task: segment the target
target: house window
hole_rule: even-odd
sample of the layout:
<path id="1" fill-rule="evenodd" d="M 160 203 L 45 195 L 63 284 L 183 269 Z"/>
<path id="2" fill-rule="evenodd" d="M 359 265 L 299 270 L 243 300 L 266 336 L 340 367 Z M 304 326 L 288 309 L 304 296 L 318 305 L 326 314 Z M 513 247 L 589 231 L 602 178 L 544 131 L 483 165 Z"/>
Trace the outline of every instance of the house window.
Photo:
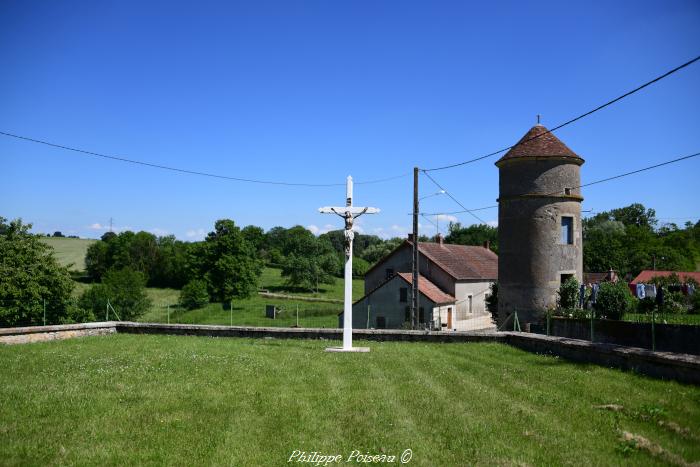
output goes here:
<path id="1" fill-rule="evenodd" d="M 394 270 L 391 268 L 387 268 L 385 271 L 385 279 L 388 279 L 392 277 L 394 273 Z"/>
<path id="2" fill-rule="evenodd" d="M 399 301 L 402 303 L 406 303 L 408 294 L 407 295 L 408 289 L 405 287 L 401 287 L 399 291 L 400 293 Z"/>
<path id="3" fill-rule="evenodd" d="M 468 312 L 471 314 L 473 311 L 473 296 L 469 295 L 468 298 Z"/>
<path id="4" fill-rule="evenodd" d="M 379 329 L 385 329 L 386 327 L 386 322 L 385 317 L 378 316 L 376 319 L 376 328 Z"/>
<path id="5" fill-rule="evenodd" d="M 574 243 L 573 240 L 573 217 L 569 216 L 562 216 L 561 221 L 561 243 L 570 245 Z"/>

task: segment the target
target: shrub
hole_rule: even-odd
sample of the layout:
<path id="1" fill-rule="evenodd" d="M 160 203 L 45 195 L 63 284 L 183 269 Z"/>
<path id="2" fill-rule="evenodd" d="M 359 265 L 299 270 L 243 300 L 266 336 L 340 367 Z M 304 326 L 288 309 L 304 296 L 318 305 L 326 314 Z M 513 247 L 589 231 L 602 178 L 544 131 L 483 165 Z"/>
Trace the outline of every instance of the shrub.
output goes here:
<path id="1" fill-rule="evenodd" d="M 561 285 L 558 292 L 558 304 L 560 308 L 567 309 L 573 309 L 578 306 L 579 298 L 579 283 L 576 278 L 577 277 L 572 276 L 563 283 Z"/>
<path id="2" fill-rule="evenodd" d="M 498 321 L 498 282 L 493 282 L 490 286 L 490 291 L 489 295 L 485 298 L 485 302 L 487 310 L 491 313 L 493 321 L 497 323 Z"/>
<path id="3" fill-rule="evenodd" d="M 180 305 L 186 309 L 191 310 L 202 307 L 209 303 L 209 297 L 207 289 L 207 285 L 204 280 L 194 279 L 188 283 L 182 288 L 179 299 Z"/>
<path id="4" fill-rule="evenodd" d="M 145 291 L 146 278 L 143 274 L 128 268 L 118 270 L 110 270 L 104 275 L 102 283 L 94 285 L 83 293 L 80 299 L 80 306 L 85 310 L 93 313 L 97 319 L 103 319 L 106 315 L 107 300 L 117 313 L 119 319 L 127 321 L 136 319 L 144 314 L 151 305 Z"/>
<path id="5" fill-rule="evenodd" d="M 696 288 L 695 292 L 690 296 L 690 300 L 691 306 L 689 313 L 694 314 L 700 314 L 700 291 Z"/>
<path id="6" fill-rule="evenodd" d="M 632 306 L 633 299 L 626 284 L 621 281 L 616 283 L 606 282 L 601 283 L 599 289 L 595 306 L 596 309 L 604 318 L 616 320 L 622 319 L 625 313 L 629 312 Z"/>

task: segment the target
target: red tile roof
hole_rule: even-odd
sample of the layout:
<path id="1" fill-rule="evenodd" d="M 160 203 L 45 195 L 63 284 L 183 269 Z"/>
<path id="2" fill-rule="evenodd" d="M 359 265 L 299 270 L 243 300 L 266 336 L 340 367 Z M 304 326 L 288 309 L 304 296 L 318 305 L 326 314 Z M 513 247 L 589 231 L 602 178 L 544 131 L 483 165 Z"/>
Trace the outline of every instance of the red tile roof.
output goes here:
<path id="1" fill-rule="evenodd" d="M 422 275 L 419 275 L 418 285 L 419 289 L 419 292 L 438 305 L 450 303 L 454 303 L 456 298 L 444 292 L 438 287 Z M 396 275 L 405 280 L 408 284 L 412 284 L 412 273 L 397 273 Z"/>
<path id="2" fill-rule="evenodd" d="M 492 280 L 498 280 L 498 256 L 490 250 L 481 246 L 475 246 L 419 242 L 419 251 L 438 265 L 456 280 L 471 280 L 475 279 Z"/>
<path id="3" fill-rule="evenodd" d="M 688 278 L 692 278 L 698 282 L 700 282 L 700 272 L 687 272 L 665 271 L 644 270 L 636 277 L 630 282 L 634 284 L 641 283 L 645 283 L 650 282 L 652 278 L 657 277 L 667 277 L 673 274 L 678 275 L 680 279 L 684 281 Z"/>
<path id="4" fill-rule="evenodd" d="M 543 126 L 538 124 L 531 128 L 514 147 L 509 150 L 503 157 L 496 162 L 497 167 L 503 161 L 519 158 L 540 157 L 550 157 L 569 158 L 577 163 L 582 164 L 583 160 L 554 135 Z"/>

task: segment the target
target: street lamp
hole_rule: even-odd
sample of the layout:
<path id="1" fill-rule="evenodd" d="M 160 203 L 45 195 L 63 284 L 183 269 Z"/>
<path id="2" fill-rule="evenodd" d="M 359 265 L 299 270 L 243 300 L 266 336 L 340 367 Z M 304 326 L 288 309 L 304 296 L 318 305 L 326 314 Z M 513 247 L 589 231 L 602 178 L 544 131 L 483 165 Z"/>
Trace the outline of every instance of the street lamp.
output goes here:
<path id="1" fill-rule="evenodd" d="M 445 190 L 439 190 L 439 191 L 429 195 L 419 198 L 418 202 L 419 202 L 427 198 L 433 197 L 434 196 L 441 195 L 446 193 Z M 439 215 L 436 215 L 436 236 L 439 235 Z"/>

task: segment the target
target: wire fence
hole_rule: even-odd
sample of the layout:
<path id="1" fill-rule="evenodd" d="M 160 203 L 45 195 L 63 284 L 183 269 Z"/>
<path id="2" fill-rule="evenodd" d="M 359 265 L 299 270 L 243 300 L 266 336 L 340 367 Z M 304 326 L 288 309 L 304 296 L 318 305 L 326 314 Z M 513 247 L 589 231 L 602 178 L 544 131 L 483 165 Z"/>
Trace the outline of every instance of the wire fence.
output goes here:
<path id="1" fill-rule="evenodd" d="M 592 310 L 579 310 L 571 315 L 561 311 L 545 313 L 541 320 L 526 324 L 521 328 L 518 312 L 511 313 L 499 329 L 507 331 L 523 331 L 544 334 L 548 336 L 565 337 L 600 343 L 606 343 L 645 348 L 656 350 L 685 353 L 700 354 L 700 315 L 689 313 L 658 313 L 654 311 L 647 313 L 626 313 L 621 320 L 602 319 Z"/>

